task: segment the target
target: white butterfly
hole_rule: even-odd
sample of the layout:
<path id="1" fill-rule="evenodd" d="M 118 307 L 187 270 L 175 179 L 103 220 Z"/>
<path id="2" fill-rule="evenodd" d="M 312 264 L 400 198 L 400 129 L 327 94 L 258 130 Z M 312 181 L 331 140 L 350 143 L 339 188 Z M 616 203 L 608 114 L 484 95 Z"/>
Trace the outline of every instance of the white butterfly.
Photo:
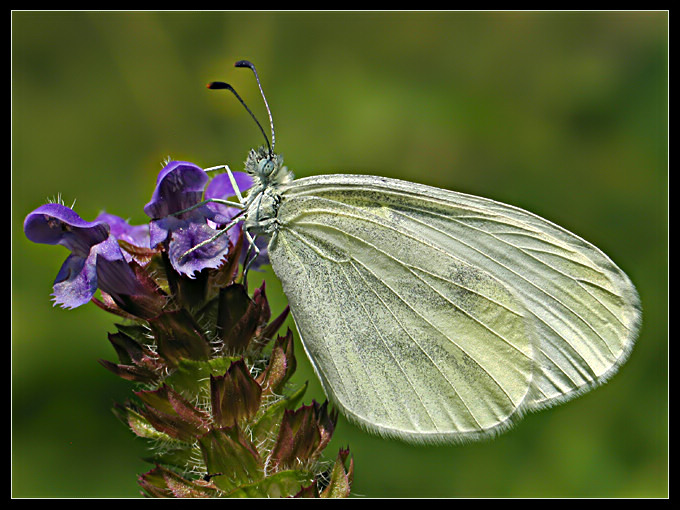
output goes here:
<path id="1" fill-rule="evenodd" d="M 350 420 L 380 434 L 417 442 L 450 442 L 479 439 L 506 429 L 527 411 L 562 403 L 606 381 L 628 357 L 641 324 L 641 310 L 637 291 L 627 276 L 598 248 L 553 223 L 524 210 L 487 199 L 399 180 L 363 175 L 324 175 L 294 180 L 271 146 L 251 152 L 245 168 L 258 182 L 243 201 L 242 220 L 249 235 L 270 235 L 268 252 L 272 267 L 280 280 L 305 349 L 329 397 Z M 251 63 L 242 61 L 236 65 L 250 67 L 257 74 Z M 232 88 L 217 81 L 212 88 Z"/>

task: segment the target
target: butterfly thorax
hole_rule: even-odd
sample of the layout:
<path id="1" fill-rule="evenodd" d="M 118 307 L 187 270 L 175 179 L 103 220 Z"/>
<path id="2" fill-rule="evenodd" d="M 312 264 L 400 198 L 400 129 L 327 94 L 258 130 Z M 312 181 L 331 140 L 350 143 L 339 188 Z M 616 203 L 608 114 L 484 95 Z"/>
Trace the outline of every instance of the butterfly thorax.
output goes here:
<path id="1" fill-rule="evenodd" d="M 251 150 L 245 164 L 245 171 L 255 178 L 255 183 L 249 192 L 246 203 L 245 226 L 248 231 L 255 234 L 272 234 L 276 229 L 277 225 L 276 218 L 280 201 L 279 187 L 293 180 L 293 175 L 283 164 L 283 156 L 270 152 L 265 146 L 255 150 Z"/>

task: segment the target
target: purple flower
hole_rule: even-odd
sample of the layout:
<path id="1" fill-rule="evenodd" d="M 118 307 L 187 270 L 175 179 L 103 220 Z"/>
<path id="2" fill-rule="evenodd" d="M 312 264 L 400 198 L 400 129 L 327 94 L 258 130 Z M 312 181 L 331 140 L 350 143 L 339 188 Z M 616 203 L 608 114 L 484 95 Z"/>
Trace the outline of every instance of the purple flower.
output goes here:
<path id="1" fill-rule="evenodd" d="M 202 202 L 204 188 L 209 179 L 208 175 L 199 167 L 191 163 L 178 161 L 172 161 L 163 168 L 158 177 L 156 187 L 151 200 L 144 208 L 145 213 L 152 218 L 150 225 L 150 247 L 154 248 L 161 243 L 165 243 L 170 261 L 175 270 L 192 278 L 195 273 L 207 268 L 216 268 L 220 266 L 228 252 L 228 238 L 222 236 L 185 256 L 187 251 L 199 244 L 212 238 L 219 232 L 207 222 L 215 217 L 215 213 L 205 205 L 200 206 L 187 212 L 179 213 Z"/>
<path id="2" fill-rule="evenodd" d="M 71 209 L 61 204 L 51 203 L 37 208 L 26 217 L 24 224 L 24 232 L 28 239 L 34 242 L 53 245 L 59 244 L 72 251 L 61 268 L 54 282 L 54 293 L 55 303 L 67 308 L 73 308 L 89 302 L 98 288 L 115 298 L 122 295 L 136 295 L 144 292 L 126 261 L 114 236 L 110 235 L 110 226 L 102 221 L 89 222 L 84 220 Z"/>
<path id="3" fill-rule="evenodd" d="M 163 168 L 158 177 L 156 187 L 151 200 L 144 208 L 146 214 L 152 218 L 150 225 L 150 247 L 153 248 L 160 243 L 164 243 L 171 263 L 176 271 L 193 278 L 197 272 L 207 268 L 218 268 L 228 253 L 230 243 L 235 243 L 240 233 L 239 226 L 235 226 L 225 235 L 216 237 L 220 231 L 236 214 L 237 209 L 212 202 L 199 205 L 203 199 L 227 199 L 236 195 L 227 174 L 220 174 L 212 180 L 203 194 L 204 189 L 209 180 L 207 173 L 199 167 L 189 162 L 172 161 Z M 252 179 L 247 173 L 235 172 L 234 177 L 240 189 L 244 190 L 252 186 Z M 214 239 L 197 249 L 187 253 L 199 244 Z"/>
<path id="4" fill-rule="evenodd" d="M 204 188 L 209 179 L 205 171 L 193 163 L 178 161 L 171 161 L 162 169 L 157 178 L 157 183 L 150 202 L 144 208 L 145 213 L 154 220 L 168 217 L 169 215 L 188 208 L 199 203 L 202 199 Z"/>

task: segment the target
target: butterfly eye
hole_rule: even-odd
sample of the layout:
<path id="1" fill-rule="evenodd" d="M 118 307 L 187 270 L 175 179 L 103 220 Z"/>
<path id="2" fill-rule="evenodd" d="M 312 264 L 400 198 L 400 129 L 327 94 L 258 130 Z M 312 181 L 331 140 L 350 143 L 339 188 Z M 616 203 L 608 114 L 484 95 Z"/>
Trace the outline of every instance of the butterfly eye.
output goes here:
<path id="1" fill-rule="evenodd" d="M 259 164 L 259 170 L 261 175 L 267 176 L 271 175 L 275 168 L 275 162 L 270 158 L 266 158 L 268 159 L 261 160 Z"/>

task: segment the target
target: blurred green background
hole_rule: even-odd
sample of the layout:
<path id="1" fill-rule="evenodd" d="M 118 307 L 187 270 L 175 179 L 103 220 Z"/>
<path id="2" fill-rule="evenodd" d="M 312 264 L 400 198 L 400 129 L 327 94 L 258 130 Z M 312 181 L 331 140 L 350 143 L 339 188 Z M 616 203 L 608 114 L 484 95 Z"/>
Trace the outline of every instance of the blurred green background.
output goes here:
<path id="1" fill-rule="evenodd" d="M 644 310 L 642 333 L 628 362 L 608 384 L 565 405 L 528 416 L 513 429 L 491 441 L 456 446 L 418 447 L 370 436 L 341 419 L 328 455 L 349 444 L 355 463 L 354 495 L 364 497 L 667 497 L 668 488 L 668 12 L 583 13 L 339 12 L 12 12 L 12 494 L 16 497 L 138 497 L 136 475 L 152 468 L 140 460 L 146 449 L 110 412 L 113 402 L 127 399 L 131 387 L 102 368 L 96 359 L 116 357 L 106 337 L 115 319 L 91 305 L 70 311 L 51 307 L 51 284 L 67 253 L 64 248 L 30 244 L 22 233 L 24 215 L 58 194 L 84 218 L 92 221 L 102 208 L 141 224 L 162 161 L 168 156 L 209 166 L 226 163 L 239 170 L 249 149 L 262 143 L 258 129 L 231 95 L 204 89 L 209 80 L 230 81 L 266 125 L 266 116 L 251 72 L 231 67 L 242 57 L 256 62 L 277 126 L 277 149 L 297 176 L 325 173 L 369 173 L 410 180 L 496 199 L 540 214 L 596 244 L 628 273 L 640 292 Z M 299 369 L 294 382 L 312 381 L 307 399 L 325 399 L 298 343 Z M 275 311 L 286 304 L 275 277 L 265 276 Z"/>

